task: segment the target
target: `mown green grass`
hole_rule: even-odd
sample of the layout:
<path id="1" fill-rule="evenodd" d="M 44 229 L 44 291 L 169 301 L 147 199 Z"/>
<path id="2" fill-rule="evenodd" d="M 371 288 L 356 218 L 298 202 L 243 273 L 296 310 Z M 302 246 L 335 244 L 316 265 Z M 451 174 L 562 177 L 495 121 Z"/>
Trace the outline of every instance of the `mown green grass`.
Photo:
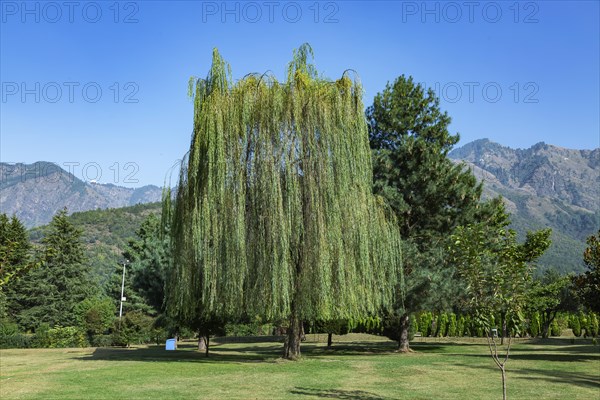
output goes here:
<path id="1" fill-rule="evenodd" d="M 415 353 L 395 354 L 393 343 L 380 340 L 373 341 L 363 336 L 340 337 L 331 350 L 322 343 L 303 343 L 303 359 L 294 363 L 280 359 L 281 343 L 216 343 L 209 358 L 196 351 L 193 343 L 182 344 L 176 352 L 168 352 L 157 346 L 139 347 L 129 349 L 111 348 L 0 350 L 0 398 L 5 399 L 99 399 L 186 398 L 209 399 L 219 398 L 268 399 L 342 399 L 365 400 L 401 399 L 501 399 L 500 374 L 491 359 L 486 345 L 479 341 L 421 341 L 414 344 Z M 509 399 L 600 399 L 600 348 L 582 340 L 561 339 L 542 342 L 525 342 L 514 344 L 507 366 Z"/>

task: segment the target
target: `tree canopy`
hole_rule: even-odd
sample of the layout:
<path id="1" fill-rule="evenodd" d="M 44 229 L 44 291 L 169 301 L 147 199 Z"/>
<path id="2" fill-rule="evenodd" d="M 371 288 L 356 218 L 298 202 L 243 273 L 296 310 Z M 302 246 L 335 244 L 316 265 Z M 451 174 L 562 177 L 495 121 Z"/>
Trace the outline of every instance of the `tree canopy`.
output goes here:
<path id="1" fill-rule="evenodd" d="M 426 90 L 422 85 L 414 82 L 412 77 L 402 75 L 375 96 L 373 104 L 367 110 L 370 145 L 373 150 L 374 190 L 386 198 L 398 216 L 403 239 L 414 239 L 421 249 L 426 248 L 434 239 L 449 233 L 454 227 L 471 223 L 486 205 L 480 202 L 482 184 L 476 182 L 474 175 L 460 164 L 454 164 L 446 155 L 459 140 L 459 135 L 449 133 L 450 116 L 439 108 L 439 99 L 431 89 Z"/>
<path id="2" fill-rule="evenodd" d="M 95 285 L 83 255 L 83 245 L 81 241 L 81 232 L 68 221 L 66 208 L 58 212 L 49 224 L 47 234 L 41 241 L 41 265 L 31 270 L 7 290 L 7 299 L 10 316 L 16 320 L 23 329 L 35 329 L 42 323 L 66 326 L 75 325 L 76 317 L 74 310 L 78 303 L 98 292 L 99 288 Z"/>
<path id="3" fill-rule="evenodd" d="M 200 313 L 216 312 L 222 315 L 256 314 L 270 319 L 289 318 L 292 332 L 304 320 L 351 318 L 377 312 L 381 306 L 391 301 L 393 285 L 399 280 L 400 254 L 396 221 L 392 222 L 382 200 L 372 195 L 372 165 L 362 101 L 362 86 L 348 73 L 333 81 L 320 77 L 311 62 L 312 50 L 307 44 L 296 50 L 287 72 L 287 80 L 281 83 L 269 74 L 250 74 L 233 83 L 229 67 L 215 49 L 211 69 L 206 79 L 191 79 L 190 90 L 194 100 L 194 129 L 189 152 L 182 163 L 178 187 L 173 206 L 171 227 L 174 256 L 173 284 L 168 293 L 168 307 L 185 318 L 194 318 Z"/>
<path id="4" fill-rule="evenodd" d="M 600 229 L 598 233 L 587 238 L 587 247 L 583 255 L 583 259 L 587 269 L 585 273 L 575 278 L 575 282 L 580 292 L 580 296 L 586 306 L 594 312 L 600 312 Z"/>
<path id="5" fill-rule="evenodd" d="M 446 155 L 459 139 L 459 135 L 448 132 L 451 118 L 439 108 L 439 100 L 431 88 L 427 90 L 420 84 L 415 83 L 412 78 L 402 75 L 376 95 L 372 106 L 367 109 L 366 114 L 369 125 L 369 138 L 373 156 L 373 191 L 387 200 L 397 217 L 402 237 L 405 256 L 403 287 L 392 311 L 395 315 L 388 320 L 400 322 L 399 344 L 402 351 L 408 351 L 409 313 L 428 308 L 440 309 L 452 305 L 457 287 L 453 268 L 447 268 L 445 249 L 446 240 L 456 227 L 481 221 L 493 215 L 502 204 L 499 199 L 486 203 L 481 202 L 482 185 L 478 183 L 472 173 L 462 165 L 453 163 Z"/>

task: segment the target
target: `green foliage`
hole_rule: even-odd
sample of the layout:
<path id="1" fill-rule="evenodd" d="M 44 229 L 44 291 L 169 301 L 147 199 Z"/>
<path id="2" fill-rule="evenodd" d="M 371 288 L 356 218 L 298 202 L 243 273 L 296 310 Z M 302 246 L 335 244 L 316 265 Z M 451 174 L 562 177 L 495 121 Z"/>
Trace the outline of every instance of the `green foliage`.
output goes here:
<path id="1" fill-rule="evenodd" d="M 450 337 L 454 337 L 458 336 L 457 325 L 457 319 L 455 314 L 450 312 L 448 326 L 446 334 L 446 336 Z"/>
<path id="2" fill-rule="evenodd" d="M 350 332 L 352 326 L 350 322 L 351 321 L 338 319 L 336 320 L 320 321 L 316 321 L 313 327 L 311 327 L 315 332 L 322 333 L 329 333 L 337 335 L 344 335 Z"/>
<path id="3" fill-rule="evenodd" d="M 539 330 L 534 336 L 540 335 L 545 338 L 549 336 L 550 327 L 558 312 L 563 311 L 573 311 L 577 310 L 579 306 L 571 278 L 567 276 L 560 276 L 556 271 L 548 270 L 543 274 L 533 281 L 531 286 L 527 294 L 527 300 L 525 308 L 539 317 Z"/>
<path id="4" fill-rule="evenodd" d="M 76 320 L 79 326 L 91 337 L 96 335 L 100 335 L 105 333 L 113 326 L 115 317 L 116 309 L 112 300 L 107 297 L 97 297 L 85 299 L 75 307 L 74 311 L 76 316 Z"/>
<path id="5" fill-rule="evenodd" d="M 228 66 L 215 49 L 211 69 L 206 79 L 191 79 L 189 88 L 194 100 L 193 134 L 190 149 L 181 166 L 179 181 L 172 207 L 170 193 L 164 197 L 171 231 L 175 265 L 167 289 L 167 310 L 180 321 L 194 321 L 202 315 L 216 314 L 226 316 L 258 315 L 267 319 L 324 320 L 335 318 L 350 319 L 372 314 L 392 301 L 393 285 L 399 281 L 400 253 L 396 222 L 390 222 L 382 200 L 372 195 L 372 172 L 366 122 L 364 118 L 361 85 L 346 74 L 335 82 L 319 77 L 310 61 L 311 49 L 306 44 L 296 51 L 288 70 L 287 82 L 279 83 L 272 76 L 252 74 L 232 83 Z"/>
<path id="6" fill-rule="evenodd" d="M 447 335 L 448 324 L 449 322 L 448 316 L 446 313 L 442 313 L 440 314 L 439 314 L 436 320 L 436 336 L 439 337 L 443 337 Z"/>
<path id="7" fill-rule="evenodd" d="M 539 312 L 535 311 L 537 312 L 532 313 L 530 317 L 529 328 L 529 332 L 532 337 L 536 337 L 540 335 L 541 333 L 541 320 Z"/>
<path id="8" fill-rule="evenodd" d="M 151 317 L 140 311 L 135 310 L 127 313 L 123 316 L 121 321 L 115 321 L 115 325 L 113 329 L 113 344 L 119 346 L 125 346 L 129 347 L 132 344 L 141 344 L 155 341 L 156 332 L 154 330 L 154 319 Z"/>
<path id="9" fill-rule="evenodd" d="M 588 318 L 589 336 L 594 337 L 598 336 L 600 332 L 600 322 L 597 314 L 592 312 L 593 313 L 589 313 Z"/>
<path id="10" fill-rule="evenodd" d="M 48 323 L 42 323 L 35 329 L 35 334 L 32 341 L 33 347 L 40 348 L 46 348 L 50 347 L 50 336 L 49 332 L 51 328 Z"/>
<path id="11" fill-rule="evenodd" d="M 3 212 L 0 216 L 0 290 L 12 280 L 16 279 L 26 273 L 34 264 L 31 259 L 31 246 L 24 225 L 14 215 L 10 220 Z"/>
<path id="12" fill-rule="evenodd" d="M 579 316 L 577 315 L 572 315 L 570 319 L 570 323 L 569 327 L 572 329 L 574 336 L 579 337 L 582 335 L 582 331 Z"/>
<path id="13" fill-rule="evenodd" d="M 487 330 L 493 327 L 490 318 L 496 313 L 500 314 L 503 325 L 507 327 L 508 332 L 518 333 L 523 317 L 523 311 L 530 282 L 534 262 L 549 247 L 551 230 L 544 230 L 533 233 L 528 233 L 525 242 L 521 244 L 517 243 L 515 231 L 505 229 L 505 222 L 481 223 L 458 228 L 451 238 L 452 244 L 449 249 L 451 263 L 456 265 L 459 273 L 466 283 L 469 296 L 468 304 L 481 328 Z M 502 214 L 498 216 L 500 221 L 506 221 Z"/>
<path id="14" fill-rule="evenodd" d="M 471 172 L 461 165 L 452 163 L 446 155 L 459 140 L 459 134 L 451 135 L 448 130 L 451 120 L 447 113 L 440 110 L 439 99 L 431 89 L 426 90 L 421 84 L 416 84 L 412 78 L 402 75 L 375 96 L 374 103 L 366 112 L 369 123 L 369 137 L 374 156 L 374 188 L 376 193 L 380 193 L 387 199 L 398 216 L 403 238 L 413 238 L 418 235 L 424 245 L 429 244 L 427 237 L 436 238 L 452 231 L 454 227 L 471 222 L 483 207 L 479 202 L 482 188 Z"/>
<path id="15" fill-rule="evenodd" d="M 99 335 L 94 335 L 91 339 L 90 345 L 93 347 L 109 347 L 113 345 L 113 335 L 111 334 L 101 334 Z"/>
<path id="16" fill-rule="evenodd" d="M 410 314 L 410 318 L 409 339 L 412 340 L 417 332 L 419 332 L 419 327 L 417 318 L 415 314 Z"/>
<path id="17" fill-rule="evenodd" d="M 5 319 L 0 319 L 0 349 L 13 348 L 27 348 L 31 346 L 31 337 L 27 335 L 20 333 L 17 324 L 9 321 Z"/>
<path id="18" fill-rule="evenodd" d="M 66 327 L 57 326 L 48 330 L 48 347 L 53 348 L 82 347 L 89 346 L 85 333 L 81 328 L 70 326 Z"/>
<path id="19" fill-rule="evenodd" d="M 550 332 L 551 336 L 560 336 L 561 334 L 561 330 L 559 325 L 557 321 L 555 320 L 553 320 L 550 326 Z"/>
<path id="20" fill-rule="evenodd" d="M 396 314 L 411 313 L 434 307 L 439 310 L 449 309 L 453 306 L 462 288 L 456 281 L 453 269 L 447 267 L 444 241 L 457 226 L 477 222 L 491 214 L 499 202 L 480 203 L 482 188 L 470 171 L 460 164 L 453 163 L 447 156 L 449 151 L 459 140 L 458 134 L 453 135 L 448 130 L 451 120 L 447 113 L 440 110 L 439 99 L 431 89 L 427 90 L 420 84 L 416 84 L 411 77 L 400 76 L 392 84 L 388 83 L 383 91 L 376 95 L 372 106 L 368 108 L 366 114 L 369 125 L 369 138 L 373 156 L 373 191 L 387 200 L 397 217 L 403 240 L 404 278 L 400 285 L 399 297 L 394 306 Z M 431 332 L 419 323 L 423 335 L 435 335 L 439 332 Z"/>
<path id="21" fill-rule="evenodd" d="M 586 306 L 591 310 L 595 312 L 600 312 L 600 229 L 597 234 L 589 237 L 586 242 L 588 247 L 586 249 L 583 256 L 584 262 L 588 270 L 583 274 L 574 278 L 574 281 L 578 289 L 581 298 Z"/>
<path id="22" fill-rule="evenodd" d="M 75 306 L 86 298 L 98 291 L 85 261 L 81 239 L 81 231 L 73 226 L 67 219 L 66 210 L 62 210 L 54 217 L 41 241 L 41 266 L 33 269 L 7 289 L 6 294 L 8 313 L 19 325 L 24 330 L 32 330 L 42 323 L 47 323 L 51 325 L 72 326 L 76 325 L 74 310 Z"/>
<path id="23" fill-rule="evenodd" d="M 421 335 L 424 337 L 431 335 L 432 317 L 432 316 L 431 312 L 422 312 L 420 315 L 419 322 L 419 326 Z"/>
<path id="24" fill-rule="evenodd" d="M 150 215 L 160 214 L 161 203 L 150 203 L 148 204 L 139 204 L 134 206 L 112 209 L 100 209 L 73 213 L 67 217 L 70 223 L 82 232 L 81 238 L 84 248 L 84 256 L 93 276 L 96 277 L 101 286 L 107 285 L 112 275 L 114 266 L 122 260 L 122 253 L 126 250 L 129 240 L 134 237 L 143 220 Z M 36 227 L 30 231 L 30 236 L 33 241 L 37 242 L 48 233 L 49 226 Z"/>
<path id="25" fill-rule="evenodd" d="M 132 288 L 155 310 L 160 311 L 164 310 L 165 284 L 168 270 L 171 264 L 171 257 L 168 238 L 168 231 L 164 231 L 159 218 L 154 214 L 150 214 L 141 224 L 139 228 L 136 232 L 136 239 L 130 239 L 126 250 L 123 256 L 130 261 L 131 279 Z"/>

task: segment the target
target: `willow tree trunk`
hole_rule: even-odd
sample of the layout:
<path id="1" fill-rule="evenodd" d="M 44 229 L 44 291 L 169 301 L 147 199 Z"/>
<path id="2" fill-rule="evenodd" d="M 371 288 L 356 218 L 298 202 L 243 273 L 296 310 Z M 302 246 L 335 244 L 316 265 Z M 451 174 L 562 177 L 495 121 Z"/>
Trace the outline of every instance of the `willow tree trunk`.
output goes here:
<path id="1" fill-rule="evenodd" d="M 400 329 L 398 343 L 398 351 L 403 353 L 410 352 L 409 341 L 409 332 L 410 322 L 408 314 L 403 314 L 400 319 Z"/>
<path id="2" fill-rule="evenodd" d="M 332 345 L 332 335 L 333 335 L 332 333 L 328 333 L 327 343 L 327 347 L 331 347 Z"/>
<path id="3" fill-rule="evenodd" d="M 283 357 L 292 360 L 296 360 L 300 358 L 301 354 L 300 345 L 301 347 L 302 327 L 302 323 L 299 318 L 296 312 L 293 310 L 293 314 L 290 318 L 290 324 L 289 328 L 287 332 L 287 336 L 285 340 Z"/>

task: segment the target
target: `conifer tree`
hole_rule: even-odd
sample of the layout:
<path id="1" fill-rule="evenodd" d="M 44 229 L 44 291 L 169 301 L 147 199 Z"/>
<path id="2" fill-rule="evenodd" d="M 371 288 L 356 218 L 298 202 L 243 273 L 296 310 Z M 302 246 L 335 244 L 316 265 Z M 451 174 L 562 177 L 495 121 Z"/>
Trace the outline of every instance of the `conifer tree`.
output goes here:
<path id="1" fill-rule="evenodd" d="M 73 326 L 77 323 L 74 311 L 76 305 L 92 294 L 97 293 L 98 289 L 91 277 L 89 268 L 85 263 L 80 231 L 69 222 L 66 209 L 58 212 L 49 224 L 47 233 L 41 242 L 41 266 L 32 270 L 15 284 L 7 294 L 8 310 L 24 331 L 34 329 L 42 323 L 46 323 L 50 325 Z"/>
<path id="2" fill-rule="evenodd" d="M 482 188 L 470 171 L 448 159 L 447 154 L 459 140 L 459 135 L 449 133 L 450 117 L 439 109 L 439 100 L 431 89 L 426 90 L 423 86 L 402 75 L 376 95 L 372 106 L 367 109 L 370 145 L 373 150 L 374 192 L 386 198 L 397 216 L 405 248 L 405 258 L 404 271 L 405 285 L 388 320 L 393 322 L 401 332 L 394 336 L 399 338 L 399 351 L 409 351 L 409 314 L 427 308 L 435 308 L 440 311 L 450 305 L 455 294 L 454 273 L 452 269 L 445 268 L 445 241 L 456 227 L 489 218 L 500 205 L 499 199 L 484 204 L 480 202 Z"/>
<path id="3" fill-rule="evenodd" d="M 0 288 L 6 284 L 24 274 L 27 270 L 33 266 L 31 259 L 31 246 L 26 229 L 19 219 L 15 216 L 9 219 L 5 213 L 0 214 Z"/>

